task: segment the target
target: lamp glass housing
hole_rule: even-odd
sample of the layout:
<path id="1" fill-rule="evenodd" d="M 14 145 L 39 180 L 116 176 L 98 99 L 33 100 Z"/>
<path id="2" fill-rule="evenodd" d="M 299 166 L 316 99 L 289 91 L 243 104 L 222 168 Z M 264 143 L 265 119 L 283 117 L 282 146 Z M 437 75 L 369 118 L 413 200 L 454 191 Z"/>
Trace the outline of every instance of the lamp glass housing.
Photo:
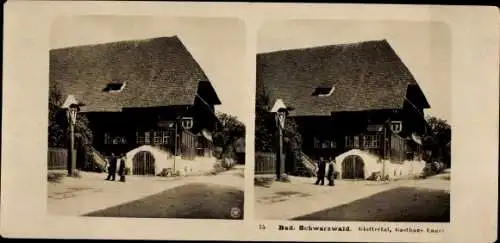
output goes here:
<path id="1" fill-rule="evenodd" d="M 193 126 L 193 118 L 191 117 L 183 117 L 181 120 L 181 124 L 184 129 L 188 130 L 192 128 Z"/>
<path id="2" fill-rule="evenodd" d="M 278 122 L 281 127 L 282 128 L 286 127 L 285 126 L 286 111 L 282 110 L 280 111 L 278 111 L 277 114 Z"/>
<path id="3" fill-rule="evenodd" d="M 68 108 L 67 111 L 68 118 L 70 123 L 74 125 L 76 124 L 76 119 L 78 111 L 78 108 L 76 106 L 72 106 Z"/>

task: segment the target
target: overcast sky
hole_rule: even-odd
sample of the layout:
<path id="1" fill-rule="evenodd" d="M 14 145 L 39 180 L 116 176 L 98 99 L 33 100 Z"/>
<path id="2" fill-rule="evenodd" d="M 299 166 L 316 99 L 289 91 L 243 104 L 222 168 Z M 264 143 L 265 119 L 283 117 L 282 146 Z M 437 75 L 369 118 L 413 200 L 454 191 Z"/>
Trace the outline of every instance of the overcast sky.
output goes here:
<path id="1" fill-rule="evenodd" d="M 262 25 L 259 31 L 258 52 L 265 52 L 289 49 L 364 41 L 386 39 L 413 74 L 430 103 L 431 109 L 426 110 L 426 114 L 437 116 L 451 122 L 451 63 L 451 34 L 446 24 L 427 22 L 368 22 L 341 20 L 291 20 L 289 21 L 267 23 Z"/>
<path id="2" fill-rule="evenodd" d="M 246 123 L 245 119 L 247 115 L 247 105 L 250 94 L 247 86 L 250 79 L 245 79 L 247 61 L 245 57 L 246 44 L 244 23 L 235 19 L 171 18 L 138 17 L 98 16 L 81 16 L 77 17 L 66 17 L 60 18 L 53 23 L 51 31 L 51 48 L 58 48 L 79 45 L 92 44 L 126 40 L 142 39 L 177 35 L 200 65 L 212 83 L 223 105 L 216 106 L 217 110 L 236 116 L 242 121 Z"/>

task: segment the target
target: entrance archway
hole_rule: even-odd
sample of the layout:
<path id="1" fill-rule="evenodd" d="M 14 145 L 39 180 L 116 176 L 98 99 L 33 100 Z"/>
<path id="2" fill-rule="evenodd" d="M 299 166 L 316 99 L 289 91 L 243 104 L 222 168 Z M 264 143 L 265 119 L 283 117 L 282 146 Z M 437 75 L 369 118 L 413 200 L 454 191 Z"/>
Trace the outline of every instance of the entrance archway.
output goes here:
<path id="1" fill-rule="evenodd" d="M 364 179 L 364 167 L 365 165 L 363 160 L 360 156 L 356 155 L 348 155 L 342 162 L 342 178 L 345 179 Z"/>
<path id="2" fill-rule="evenodd" d="M 133 175 L 155 175 L 155 161 L 154 157 L 152 153 L 147 151 L 139 151 L 133 158 Z"/>

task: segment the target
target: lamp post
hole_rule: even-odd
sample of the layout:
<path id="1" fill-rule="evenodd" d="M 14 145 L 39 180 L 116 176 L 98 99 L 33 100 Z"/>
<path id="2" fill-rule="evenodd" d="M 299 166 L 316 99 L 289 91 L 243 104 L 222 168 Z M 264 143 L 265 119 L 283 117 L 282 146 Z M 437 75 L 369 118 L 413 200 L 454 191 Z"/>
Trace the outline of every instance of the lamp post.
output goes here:
<path id="1" fill-rule="evenodd" d="M 283 156 L 283 131 L 285 124 L 286 114 L 286 110 L 284 109 L 280 109 L 276 114 L 275 118 L 277 123 L 278 131 L 278 145 L 277 162 L 278 160 L 276 175 L 277 173 L 277 180 L 280 180 L 282 176 L 285 172 L 285 165 Z"/>
<path id="2" fill-rule="evenodd" d="M 174 153 L 173 167 L 174 173 L 176 170 L 176 160 L 178 148 L 178 135 L 179 137 L 178 131 L 179 127 L 178 124 L 180 121 L 182 129 L 188 130 L 192 128 L 193 126 L 193 118 L 191 117 L 182 117 L 178 116 L 177 118 L 176 116 L 174 123 L 169 126 L 170 127 L 174 126 L 174 149 L 173 153 Z M 181 142 L 181 147 L 182 145 L 182 140 Z M 181 135 L 182 137 L 182 132 Z"/>
<path id="3" fill-rule="evenodd" d="M 73 95 L 69 95 L 63 104 L 62 108 L 66 110 L 66 113 L 68 121 L 70 133 L 70 143 L 68 149 L 68 162 L 67 164 L 68 176 L 73 176 L 76 168 L 76 155 L 74 139 L 74 131 L 77 119 L 77 114 L 79 111 L 82 104 L 77 102 Z"/>
<path id="4" fill-rule="evenodd" d="M 193 118 L 191 117 L 183 117 L 181 118 L 180 118 L 182 130 L 184 133 L 184 130 L 190 130 L 193 126 Z M 183 145 L 182 142 L 182 132 L 181 134 L 181 149 Z M 188 142 L 188 141 L 190 140 L 185 141 Z M 190 143 L 189 145 L 191 145 Z"/>
<path id="5" fill-rule="evenodd" d="M 271 113 L 274 113 L 275 117 L 276 125 L 278 132 L 277 142 L 276 169 L 276 180 L 280 180 L 285 172 L 285 166 L 284 159 L 282 155 L 283 153 L 283 130 L 285 127 L 285 122 L 288 111 L 288 108 L 286 107 L 281 99 L 277 99 L 275 103 L 271 110 Z"/>

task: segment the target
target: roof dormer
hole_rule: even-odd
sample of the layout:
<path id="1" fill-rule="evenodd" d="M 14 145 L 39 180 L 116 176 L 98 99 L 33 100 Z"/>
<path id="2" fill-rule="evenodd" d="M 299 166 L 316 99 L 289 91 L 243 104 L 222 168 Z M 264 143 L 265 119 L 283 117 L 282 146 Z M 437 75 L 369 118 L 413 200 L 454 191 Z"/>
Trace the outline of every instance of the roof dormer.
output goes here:
<path id="1" fill-rule="evenodd" d="M 103 92 L 111 93 L 115 93 L 120 92 L 125 88 L 126 84 L 126 82 L 111 82 L 106 85 L 106 86 L 103 90 Z"/>
<path id="2" fill-rule="evenodd" d="M 331 96 L 333 93 L 335 89 L 335 87 L 333 86 L 323 86 L 321 87 L 317 87 L 313 93 L 312 92 L 312 96 L 324 97 Z"/>

